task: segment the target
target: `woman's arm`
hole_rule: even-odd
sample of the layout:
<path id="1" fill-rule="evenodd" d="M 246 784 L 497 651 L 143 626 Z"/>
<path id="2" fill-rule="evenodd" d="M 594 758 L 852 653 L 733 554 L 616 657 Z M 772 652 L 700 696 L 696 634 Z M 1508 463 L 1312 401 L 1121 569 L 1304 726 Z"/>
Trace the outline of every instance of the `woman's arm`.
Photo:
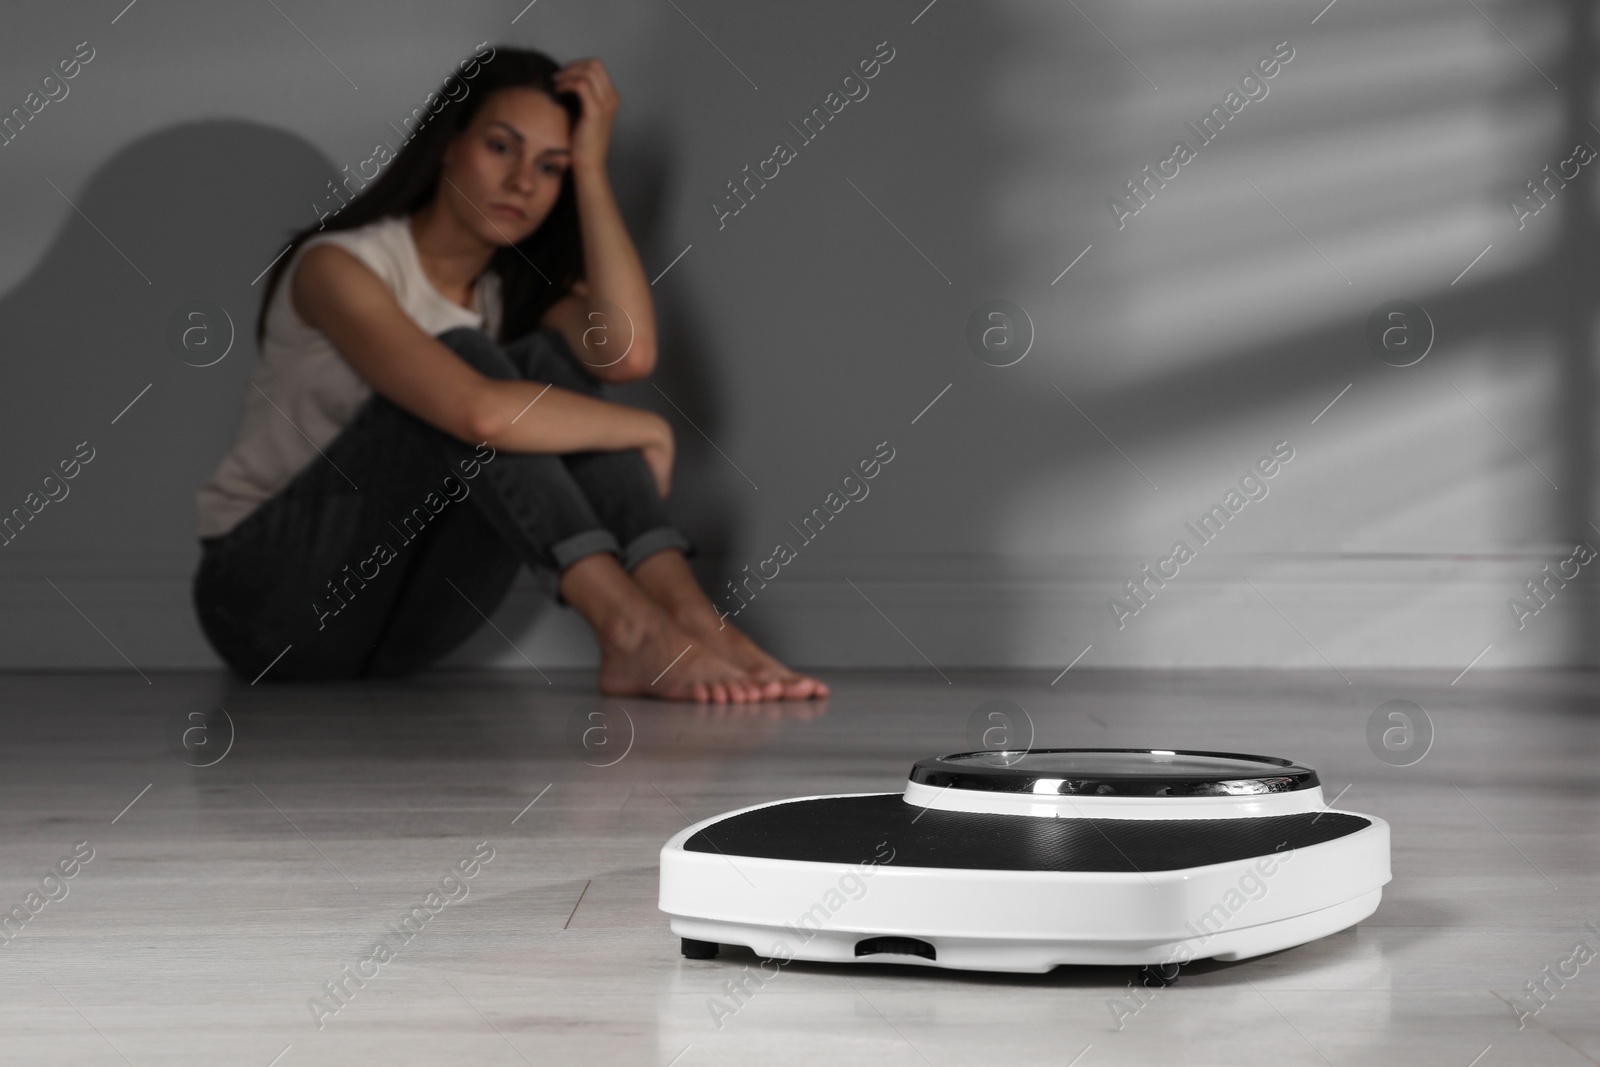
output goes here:
<path id="1" fill-rule="evenodd" d="M 573 131 L 571 165 L 585 259 L 586 279 L 547 311 L 540 324 L 560 330 L 593 376 L 616 384 L 648 377 L 656 363 L 656 328 L 650 289 L 637 252 L 621 217 L 605 168 L 605 155 L 619 99 L 600 60 L 591 58 L 572 61 L 555 76 L 557 90 L 573 92 L 581 101 L 581 115 Z M 628 324 L 606 321 L 606 304 L 622 308 L 632 325 L 632 341 L 626 356 L 614 362 L 611 348 L 584 344 L 585 333 L 597 325 L 606 328 L 606 345 L 627 335 Z"/>
<path id="2" fill-rule="evenodd" d="M 638 448 L 650 466 L 663 496 L 669 491 L 673 444 L 669 423 L 655 413 L 595 398 L 575 391 L 522 379 L 494 379 L 480 373 L 410 320 L 383 282 L 355 256 L 334 244 L 312 247 L 302 256 L 290 282 L 293 307 L 303 320 L 325 334 L 348 362 L 375 391 L 434 427 L 469 444 L 484 442 L 505 451 L 547 453 Z"/>

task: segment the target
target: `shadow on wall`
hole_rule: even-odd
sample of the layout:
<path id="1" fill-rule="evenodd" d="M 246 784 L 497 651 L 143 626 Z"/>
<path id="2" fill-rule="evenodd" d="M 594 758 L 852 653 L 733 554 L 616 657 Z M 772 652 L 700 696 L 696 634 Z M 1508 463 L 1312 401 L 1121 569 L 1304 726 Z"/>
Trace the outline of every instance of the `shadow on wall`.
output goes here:
<path id="1" fill-rule="evenodd" d="M 150 135 L 117 152 L 78 189 L 58 178 L 56 184 L 73 205 L 60 232 L 34 269 L 0 301 L 0 330 L 20 357 L 12 361 L 0 428 L 7 456 L 28 457 L 42 470 L 62 447 L 88 438 L 97 453 L 93 468 L 80 477 L 70 498 L 40 513 L 8 551 L 29 554 L 51 551 L 141 555 L 194 550 L 194 493 L 234 440 L 255 352 L 251 326 L 260 289 L 250 284 L 283 246 L 284 225 L 307 214 L 310 195 L 334 170 L 305 140 L 253 122 L 187 123 Z M 180 304 L 197 297 L 215 302 L 232 319 L 233 347 L 209 368 L 188 367 L 167 347 L 167 319 Z M 229 327 L 211 323 L 221 349 Z"/>
<path id="2" fill-rule="evenodd" d="M 95 453 L 61 500 L 46 504 L 7 546 L 5 560 L 13 575 L 50 577 L 69 595 L 122 602 L 95 618 L 112 642 L 138 662 L 172 662 L 173 651 L 201 641 L 191 618 L 189 633 L 174 632 L 174 623 L 151 624 L 148 596 L 127 589 L 143 581 L 166 596 L 176 578 L 186 582 L 198 558 L 194 495 L 235 440 L 257 350 L 253 334 L 269 264 L 285 248 L 289 234 L 316 218 L 314 204 L 337 172 L 328 158 L 300 136 L 260 124 L 229 120 L 178 124 L 120 149 L 80 187 L 58 177 L 59 192 L 72 201 L 65 223 L 34 269 L 0 300 L 0 335 L 8 339 L 8 387 L 0 397 L 0 454 L 7 456 L 4 511 L 17 504 L 82 441 Z M 642 202 L 646 232 L 632 228 L 641 247 L 656 228 L 660 206 L 650 201 L 663 165 L 658 144 L 641 158 L 619 153 L 613 169 L 632 178 L 619 193 L 626 216 Z M 678 360 L 662 359 L 661 386 L 714 434 L 718 418 L 705 412 L 709 384 Z M 199 298 L 221 307 L 224 321 L 206 321 L 208 353 L 227 354 L 206 367 L 181 359 L 182 310 Z M 680 484 L 701 486 L 695 507 L 679 513 L 726 515 L 726 502 L 705 499 L 704 456 L 680 455 Z M 53 612 L 67 608 L 40 579 L 28 604 Z M 727 532 L 683 523 L 686 533 L 713 552 Z M 669 412 L 646 384 L 625 401 Z M 543 602 L 520 598 L 519 629 L 538 614 Z M 18 661 L 59 662 L 41 650 Z"/>

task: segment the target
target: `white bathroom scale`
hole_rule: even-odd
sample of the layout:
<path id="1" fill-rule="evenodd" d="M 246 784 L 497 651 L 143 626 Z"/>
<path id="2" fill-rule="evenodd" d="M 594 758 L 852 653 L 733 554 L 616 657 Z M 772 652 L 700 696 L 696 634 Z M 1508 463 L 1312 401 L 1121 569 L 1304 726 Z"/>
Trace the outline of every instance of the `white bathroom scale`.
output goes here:
<path id="1" fill-rule="evenodd" d="M 764 957 L 842 963 L 896 963 L 969 970 L 1044 972 L 1060 964 L 1173 965 L 1200 959 L 1238 960 L 1302 944 L 1353 926 L 1374 913 L 1390 875 L 1390 834 L 1384 819 L 1328 808 L 1315 770 L 1284 758 L 1229 753 L 1143 749 L 1041 749 L 1024 752 L 969 752 L 918 760 L 902 792 L 804 797 L 755 805 L 706 819 L 675 834 L 661 850 L 659 903 L 687 958 L 713 958 L 722 945 L 743 946 Z"/>

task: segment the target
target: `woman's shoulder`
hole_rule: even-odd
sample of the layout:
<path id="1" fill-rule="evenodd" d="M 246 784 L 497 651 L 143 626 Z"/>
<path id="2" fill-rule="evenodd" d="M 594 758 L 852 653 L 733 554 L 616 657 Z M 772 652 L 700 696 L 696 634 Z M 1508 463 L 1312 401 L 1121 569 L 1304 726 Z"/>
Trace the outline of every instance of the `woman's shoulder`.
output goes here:
<path id="1" fill-rule="evenodd" d="M 393 288 L 398 282 L 407 262 L 408 223 L 403 215 L 385 217 L 358 227 L 314 234 L 303 242 L 296 258 L 300 258 L 313 247 L 329 244 L 342 248 L 360 260 Z"/>
<path id="2" fill-rule="evenodd" d="M 439 294 L 429 281 L 419 262 L 407 215 L 391 215 L 362 226 L 316 234 L 301 243 L 284 278 L 283 293 L 274 295 L 275 307 L 268 312 L 268 331 L 276 324 L 283 335 L 303 335 L 312 328 L 295 311 L 289 291 L 293 291 L 305 254 L 317 246 L 330 245 L 342 248 L 368 268 L 391 293 L 402 311 L 431 336 L 456 326 L 469 326 L 496 333 L 501 313 L 501 279 L 494 271 L 486 271 L 477 288 L 475 307 L 470 309 L 454 303 Z M 318 287 L 344 276 L 343 271 L 353 268 L 347 263 L 315 262 L 311 284 Z"/>
<path id="3" fill-rule="evenodd" d="M 299 269 L 307 254 L 315 248 L 327 245 L 342 248 L 368 268 L 393 292 L 401 287 L 406 264 L 404 244 L 406 220 L 404 216 L 387 216 L 366 224 L 348 229 L 316 232 L 303 240 L 292 255 L 280 283 L 272 295 L 265 322 L 268 343 L 273 346 L 303 347 L 317 332 L 300 318 L 293 305 L 292 294 Z"/>

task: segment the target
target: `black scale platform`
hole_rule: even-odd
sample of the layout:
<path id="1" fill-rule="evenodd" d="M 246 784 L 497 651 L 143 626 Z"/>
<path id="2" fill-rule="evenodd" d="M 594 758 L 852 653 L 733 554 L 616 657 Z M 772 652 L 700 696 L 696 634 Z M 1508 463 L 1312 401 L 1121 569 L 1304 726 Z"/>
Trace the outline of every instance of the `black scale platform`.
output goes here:
<path id="1" fill-rule="evenodd" d="M 1165 871 L 1256 857 L 1327 842 L 1365 829 L 1371 822 L 1356 815 L 1322 812 L 1230 819 L 1117 819 L 1045 818 L 1021 815 L 943 811 L 908 804 L 899 792 L 878 795 L 824 798 L 786 802 L 729 817 L 693 835 L 683 846 L 689 851 L 753 857 L 853 864 L 870 861 L 903 867 L 1121 873 Z"/>

